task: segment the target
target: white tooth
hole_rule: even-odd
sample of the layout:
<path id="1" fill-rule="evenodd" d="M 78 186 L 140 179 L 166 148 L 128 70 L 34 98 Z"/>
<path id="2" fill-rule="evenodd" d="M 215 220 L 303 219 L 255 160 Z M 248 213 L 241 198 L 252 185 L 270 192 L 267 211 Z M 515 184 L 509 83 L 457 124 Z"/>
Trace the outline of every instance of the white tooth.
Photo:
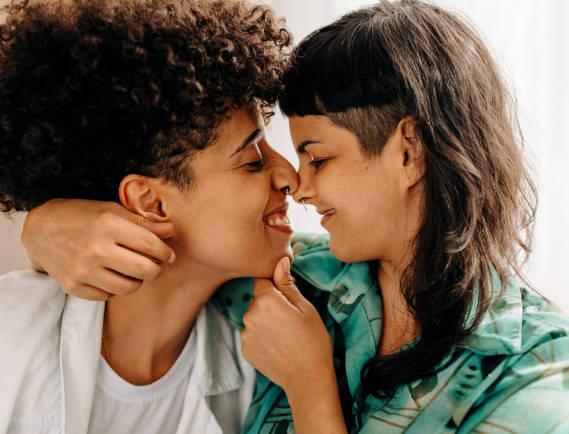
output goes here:
<path id="1" fill-rule="evenodd" d="M 275 225 L 275 223 L 273 221 L 269 220 L 268 220 L 267 224 L 271 226 Z"/>
<path id="2" fill-rule="evenodd" d="M 288 225 L 290 224 L 290 221 L 288 216 L 289 215 L 285 216 L 283 220 L 283 224 Z"/>
<path id="3" fill-rule="evenodd" d="M 277 218 L 275 222 L 275 225 L 283 225 L 283 221 L 279 218 Z"/>

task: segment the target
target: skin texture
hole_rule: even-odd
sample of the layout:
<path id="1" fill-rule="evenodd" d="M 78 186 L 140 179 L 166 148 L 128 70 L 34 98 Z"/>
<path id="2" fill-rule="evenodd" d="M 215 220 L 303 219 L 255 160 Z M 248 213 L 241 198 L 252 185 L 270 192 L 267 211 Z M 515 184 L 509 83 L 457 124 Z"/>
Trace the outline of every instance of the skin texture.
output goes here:
<path id="1" fill-rule="evenodd" d="M 26 250 L 30 266 L 37 271 L 48 272 L 61 286 L 65 292 L 87 300 L 102 301 L 109 299 L 116 295 L 127 295 L 139 289 L 144 281 L 153 281 L 162 274 L 163 264 L 175 262 L 176 257 L 172 249 L 160 239 L 169 237 L 173 229 L 172 223 L 157 223 L 129 211 L 118 203 L 86 200 L 69 200 L 55 199 L 30 211 L 26 217 L 20 239 Z M 67 247 L 63 249 L 53 249 L 54 244 Z M 73 268 L 66 265 L 74 264 Z"/>
<path id="2" fill-rule="evenodd" d="M 378 276 L 385 305 L 383 333 L 379 351 L 391 353 L 416 336 L 416 327 L 407 313 L 398 286 L 401 271 L 405 267 L 406 252 L 418 223 L 424 169 L 420 145 L 414 142 L 414 130 L 409 122 L 402 120 L 380 155 L 369 158 L 362 153 L 356 136 L 321 115 L 290 119 L 291 134 L 299 156 L 299 185 L 288 179 L 294 190 L 294 199 L 314 205 L 319 212 L 336 211 L 323 225 L 330 233 L 330 243 L 333 253 L 346 262 L 379 260 Z M 334 370 L 331 361 L 330 338 L 313 307 L 300 295 L 288 273 L 279 262 L 272 279 L 256 279 L 253 303 L 244 320 L 243 353 L 251 364 L 284 388 L 290 403 L 298 432 L 313 432 L 325 426 L 328 432 L 344 432 Z M 190 252 L 201 246 L 206 254 L 216 245 L 215 233 L 220 230 L 224 237 L 237 236 L 245 246 L 232 246 L 251 262 L 240 266 L 252 273 L 268 277 L 273 273 L 260 264 L 276 263 L 278 256 L 266 262 L 259 248 L 247 239 L 289 255 L 287 248 L 280 243 L 289 241 L 282 233 L 271 235 L 273 230 L 262 226 L 262 216 L 280 204 L 267 194 L 267 185 L 257 181 L 258 173 L 241 172 L 240 166 L 259 159 L 257 148 L 253 145 L 240 156 L 231 156 L 232 152 L 214 148 L 194 160 L 197 189 L 187 193 L 193 200 L 187 200 L 179 190 L 166 188 L 162 193 L 179 217 L 164 219 L 160 212 L 170 208 L 151 206 L 146 211 L 130 207 L 141 216 L 158 223 L 174 223 L 177 242 L 166 241 L 178 253 L 173 265 L 162 264 L 162 273 L 188 262 L 182 251 Z M 272 192 L 285 186 L 290 166 L 262 140 L 256 145 L 274 169 Z M 221 270 L 231 277 L 238 277 L 231 261 L 222 255 L 210 258 L 217 273 Z M 212 235 L 203 237 L 195 228 L 212 223 Z M 236 115 L 234 127 L 239 128 L 247 123 L 247 116 Z M 133 179 L 133 190 L 140 197 L 146 196 L 143 188 Z M 226 137 L 233 137 L 239 132 L 232 127 L 225 130 Z M 248 185 L 248 193 L 256 192 L 253 200 L 243 192 L 242 185 Z M 201 223 L 197 227 L 186 223 L 189 216 Z M 249 118 L 249 129 L 253 130 L 260 124 Z M 227 157 L 227 166 L 220 165 L 220 156 Z M 136 321 L 123 315 L 116 315 L 124 321 Z M 205 301 L 215 289 L 212 281 L 211 292 L 204 295 Z M 194 211 L 194 207 L 204 213 L 203 219 Z M 315 407 L 322 418 L 315 419 Z M 243 234 L 236 235 L 242 228 L 246 228 Z"/>
<path id="3" fill-rule="evenodd" d="M 424 171 L 421 146 L 414 142 L 414 131 L 409 120 L 402 120 L 395 132 L 387 142 L 379 156 L 367 157 L 363 152 L 355 134 L 334 124 L 324 116 L 290 117 L 290 131 L 300 162 L 299 175 L 301 184 L 293 197 L 315 206 L 319 213 L 335 212 L 329 217 L 324 217 L 323 226 L 330 234 L 330 247 L 335 256 L 346 262 L 355 262 L 379 260 L 378 277 L 385 306 L 386 335 L 382 337 L 381 351 L 387 353 L 394 352 L 416 335 L 416 328 L 406 310 L 406 306 L 399 288 L 400 277 L 407 264 L 411 243 L 419 224 L 421 204 L 421 190 Z"/>
<path id="4" fill-rule="evenodd" d="M 294 199 L 311 204 L 324 214 L 323 225 L 330 233 L 330 249 L 343 261 L 375 261 L 382 300 L 382 334 L 375 358 L 368 361 L 362 380 L 363 391 L 389 397 L 398 387 L 426 378 L 453 346 L 470 335 L 491 304 L 495 273 L 504 284 L 510 277 L 510 268 L 517 273 L 519 247 L 529 254 L 536 207 L 535 187 L 523 157 L 524 140 L 518 129 L 514 105 L 500 73 L 476 31 L 452 14 L 423 2 L 382 2 L 349 14 L 311 34 L 295 51 L 295 66 L 284 76 L 285 90 L 280 109 L 291 118 L 291 131 L 300 159 L 300 185 Z M 243 348 L 252 362 L 285 388 L 295 414 L 295 425 L 310 426 L 310 416 L 297 410 L 314 406 L 312 389 L 333 400 L 335 392 L 326 385 L 305 388 L 312 380 L 288 381 L 284 373 L 314 372 L 309 359 L 303 359 L 306 350 L 315 361 L 329 356 L 325 345 L 319 345 L 319 327 L 308 316 L 300 318 L 290 304 L 299 307 L 283 282 L 275 275 L 272 280 L 257 280 L 256 291 L 272 309 L 256 309 L 254 302 L 244 332 L 249 343 Z M 284 343 L 294 342 L 299 361 L 279 356 L 279 349 L 269 345 L 276 337 Z M 387 358 L 403 345 L 419 335 L 417 345 Z M 380 156 L 369 158 L 362 153 L 356 136 L 360 137 L 367 150 Z M 474 312 L 474 321 L 463 321 Z M 330 118 L 312 115 L 329 113 Z"/>
<path id="5" fill-rule="evenodd" d="M 420 217 L 421 189 L 424 170 L 421 148 L 414 140 L 414 131 L 409 121 L 404 118 L 378 157 L 369 158 L 362 153 L 360 144 L 353 133 L 332 123 L 328 118 L 321 116 L 306 116 L 290 118 L 291 136 L 299 157 L 300 165 L 299 171 L 300 185 L 293 198 L 315 206 L 319 213 L 326 214 L 333 210 L 331 217 L 324 219 L 323 226 L 330 234 L 330 247 L 335 256 L 346 262 L 379 260 L 378 279 L 384 303 L 384 324 L 379 351 L 385 354 L 394 352 L 417 335 L 417 327 L 405 308 L 405 304 L 398 285 Z M 273 282 L 257 278 L 255 285 L 255 297 L 262 296 L 264 305 L 254 304 L 244 318 L 245 328 L 242 333 L 244 356 L 258 369 L 284 389 L 291 404 L 295 426 L 307 427 L 305 432 L 326 428 L 326 432 L 344 432 L 344 422 L 325 417 L 316 419 L 313 412 L 303 413 L 302 409 L 333 408 L 338 405 L 336 385 L 326 381 L 334 371 L 330 365 L 331 349 L 327 347 L 320 318 L 303 309 L 305 301 L 298 292 L 294 291 L 286 272 L 282 275 L 277 266 Z M 322 380 L 322 384 L 315 384 L 316 379 Z M 291 309 L 291 304 L 299 309 Z"/>
<path id="6" fill-rule="evenodd" d="M 197 314 L 221 284 L 233 278 L 256 276 L 270 277 L 278 260 L 283 257 L 293 257 L 290 247 L 291 227 L 288 231 L 267 226 L 267 215 L 286 205 L 285 186 L 293 193 L 297 187 L 297 176 L 293 167 L 265 141 L 262 118 L 258 109 L 247 108 L 231 112 L 231 117 L 225 121 L 214 144 L 206 150 L 198 153 L 182 170 L 190 170 L 193 176 L 193 184 L 187 191 L 161 179 L 132 174 L 126 176 L 119 186 L 119 196 L 125 209 L 153 223 L 172 226 L 165 243 L 177 252 L 177 260 L 172 263 L 162 262 L 160 276 L 151 281 L 144 281 L 136 291 L 124 297 L 114 297 L 107 302 L 103 331 L 107 350 L 115 372 L 132 384 L 149 384 L 164 375 L 174 363 L 183 347 Z M 88 248 L 83 247 L 83 253 L 73 253 L 83 258 L 83 263 L 105 256 L 96 250 L 86 255 Z M 121 247 L 114 242 L 109 249 L 110 255 L 125 254 L 131 246 Z M 89 268 L 98 272 L 106 268 L 101 262 Z M 166 260 L 170 253 L 168 248 L 162 252 Z M 75 243 L 72 248 L 81 248 Z"/>
<path id="7" fill-rule="evenodd" d="M 338 391 L 337 381 L 333 364 L 331 338 L 314 306 L 304 298 L 295 285 L 295 280 L 290 273 L 290 261 L 284 257 L 276 266 L 272 280 L 256 279 L 254 287 L 254 297 L 243 319 L 245 327 L 241 333 L 243 356 L 257 369 L 285 390 L 290 403 L 296 432 L 301 433 L 325 432 L 330 433 L 346 433 Z M 298 337 L 310 341 L 311 346 L 304 346 L 299 352 Z M 326 395 L 329 399 L 324 399 L 316 390 Z M 281 332 L 285 323 L 286 333 Z"/>
<path id="8" fill-rule="evenodd" d="M 160 189 L 174 215 L 169 220 L 155 210 L 145 211 L 130 201 L 128 193 L 122 196 L 124 207 L 114 203 L 73 200 L 55 200 L 36 208 L 29 213 L 23 229 L 21 239 L 33 267 L 40 271 L 47 270 L 66 292 L 90 300 L 107 300 L 116 294 L 127 295 L 139 289 L 143 282 L 158 279 L 166 265 L 176 260 L 175 250 L 185 265 L 187 256 L 199 257 L 204 264 L 213 265 L 212 272 L 228 274 L 226 280 L 241 276 L 259 276 L 270 277 L 278 258 L 292 255 L 289 244 L 290 235 L 268 227 L 262 218 L 285 204 L 284 195 L 280 189 L 288 186 L 291 193 L 297 188 L 296 173 L 290 163 L 270 147 L 264 138 L 264 129 L 259 113 L 241 109 L 233 114 L 220 131 L 219 144 L 197 154 L 192 161 L 193 186 L 186 192 L 165 183 Z M 251 134 L 258 130 L 257 138 L 239 152 L 235 152 Z M 129 190 L 132 194 L 139 183 L 131 185 Z M 265 166 L 257 169 L 260 160 L 264 160 Z M 54 248 L 54 244 L 64 246 L 61 250 Z M 168 238 L 165 244 L 159 238 Z"/>
<path id="9" fill-rule="evenodd" d="M 292 191 L 296 190 L 296 174 L 290 163 L 270 147 L 264 138 L 264 126 L 259 111 L 252 113 L 244 109 L 231 114 L 230 120 L 221 131 L 218 144 L 198 153 L 191 161 L 196 184 L 186 192 L 177 188 L 165 186 L 165 199 L 175 214 L 171 221 L 174 225 L 171 246 L 178 254 L 179 263 L 187 267 L 190 257 L 196 268 L 206 267 L 217 275 L 224 275 L 227 280 L 238 277 L 253 276 L 270 277 L 277 261 L 285 255 L 293 258 L 289 243 L 292 230 L 288 233 L 279 231 L 265 223 L 264 217 L 286 205 L 285 196 L 280 189 L 288 186 Z M 169 210 L 155 208 L 153 212 L 157 219 L 163 219 L 163 214 Z M 256 131 L 257 136 L 242 149 L 243 142 Z"/>
<path id="10" fill-rule="evenodd" d="M 167 205 L 153 206 L 142 181 L 130 179 L 131 195 L 146 199 L 146 208 L 132 206 L 129 200 L 123 200 L 126 206 L 142 217 L 160 224 L 172 223 L 175 228 L 166 243 L 176 251 L 177 258 L 173 265 L 161 263 L 162 273 L 180 267 L 201 248 L 204 252 L 194 264 L 194 271 L 201 269 L 205 257 L 214 265 L 211 269 L 238 278 L 235 266 L 253 275 L 270 277 L 279 252 L 289 257 L 288 237 L 262 224 L 262 216 L 282 204 L 282 195 L 275 200 L 271 194 L 288 184 L 294 189 L 294 199 L 315 206 L 318 212 L 335 211 L 323 225 L 330 234 L 330 246 L 335 255 L 345 262 L 379 260 L 378 277 L 384 301 L 384 324 L 380 352 L 391 353 L 416 336 L 416 327 L 404 308 L 405 304 L 397 285 L 405 265 L 406 251 L 418 224 L 424 166 L 420 146 L 413 141 L 414 129 L 403 119 L 379 156 L 369 157 L 363 154 L 356 136 L 320 115 L 290 118 L 291 135 L 299 157 L 300 184 L 295 184 L 290 175 L 292 168 L 262 140 L 246 148 L 237 155 L 231 155 L 238 146 L 216 147 L 201 153 L 193 162 L 197 187 L 186 194 L 174 188 L 162 185 L 146 187 L 160 191 Z M 244 357 L 255 367 L 284 389 L 290 402 L 298 432 L 312 432 L 325 426 L 328 432 L 344 432 L 334 370 L 332 364 L 329 336 L 314 309 L 297 290 L 284 266 L 280 262 L 272 279 L 256 279 L 253 303 L 244 320 L 245 326 L 242 335 Z M 252 132 L 261 125 L 257 120 L 239 112 L 220 137 L 220 141 L 237 136 L 246 124 Z M 267 169 L 252 173 L 242 170 L 244 165 L 259 160 L 259 151 L 274 170 L 271 188 L 260 180 Z M 231 256 L 215 255 L 233 237 L 240 242 L 227 249 Z M 203 297 L 204 303 L 216 288 L 213 279 Z M 125 322 L 137 320 L 123 314 L 115 316 Z M 112 300 L 116 306 L 128 298 L 120 297 Z M 161 213 L 173 211 L 172 218 L 166 220 Z M 265 251 L 274 251 L 276 255 L 267 260 Z M 41 207 L 34 218 L 42 220 Z M 87 252 L 82 251 L 77 257 L 88 257 Z M 315 407 L 322 418 L 315 419 Z M 239 263 L 241 257 L 247 258 L 246 263 Z M 133 354 L 127 363 L 135 363 Z M 187 313 L 194 318 L 197 311 Z M 126 336 L 123 343 L 133 338 Z M 177 355 L 171 347 L 170 354 Z"/>
<path id="11" fill-rule="evenodd" d="M 133 384 L 149 384 L 164 375 L 174 363 L 183 347 L 196 316 L 220 284 L 233 278 L 252 276 L 270 276 L 279 257 L 292 256 L 289 244 L 291 233 L 276 230 L 266 224 L 266 215 L 285 204 L 284 186 L 295 192 L 297 184 L 295 171 L 284 158 L 272 150 L 263 138 L 263 124 L 258 110 L 242 109 L 231 113 L 231 118 L 225 122 L 218 139 L 210 148 L 197 154 L 185 168 L 192 171 L 194 182 L 188 191 L 163 180 L 131 174 L 125 177 L 118 188 L 121 201 L 125 208 L 156 223 L 170 223 L 174 227 L 166 242 L 179 253 L 176 262 L 165 266 L 159 279 L 142 284 L 139 290 L 127 296 L 113 298 L 108 301 L 103 331 L 113 369 L 123 378 Z M 232 249 L 231 254 L 224 254 L 228 246 Z"/>

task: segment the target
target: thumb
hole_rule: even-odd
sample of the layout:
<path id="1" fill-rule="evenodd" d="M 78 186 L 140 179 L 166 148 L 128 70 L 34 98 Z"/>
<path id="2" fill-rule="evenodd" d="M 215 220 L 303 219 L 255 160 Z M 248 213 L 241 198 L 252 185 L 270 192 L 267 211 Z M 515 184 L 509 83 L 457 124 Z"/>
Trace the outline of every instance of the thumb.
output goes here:
<path id="1" fill-rule="evenodd" d="M 173 223 L 167 222 L 155 222 L 143 216 L 127 211 L 126 217 L 134 223 L 148 230 L 154 234 L 161 239 L 165 239 L 171 236 L 174 229 Z"/>
<path id="2" fill-rule="evenodd" d="M 282 257 L 276 265 L 273 277 L 273 282 L 276 287 L 291 303 L 297 307 L 299 307 L 299 303 L 303 298 L 295 285 L 295 281 L 290 272 L 290 259 L 287 257 Z"/>

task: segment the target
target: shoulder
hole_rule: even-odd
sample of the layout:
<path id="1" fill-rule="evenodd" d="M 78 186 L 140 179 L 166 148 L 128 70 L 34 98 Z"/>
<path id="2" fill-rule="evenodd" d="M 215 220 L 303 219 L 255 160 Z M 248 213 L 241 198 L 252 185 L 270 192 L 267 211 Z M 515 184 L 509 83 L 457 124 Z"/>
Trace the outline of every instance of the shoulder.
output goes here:
<path id="1" fill-rule="evenodd" d="M 10 273 L 0 277 L 0 318 L 2 325 L 0 332 L 0 346 L 5 347 L 3 354 L 12 355 L 22 354 L 29 351 L 36 345 L 40 345 L 44 342 L 46 337 L 59 323 L 65 302 L 66 296 L 60 289 L 57 283 L 47 275 L 32 271 L 19 271 Z"/>
<path id="2" fill-rule="evenodd" d="M 559 309 L 551 302 L 540 295 L 522 288 L 520 289 L 522 300 L 523 313 L 522 328 L 522 348 L 529 349 L 540 343 L 569 336 L 569 317 Z"/>
<path id="3" fill-rule="evenodd" d="M 43 321 L 55 317 L 59 318 L 66 297 L 57 283 L 47 275 L 33 271 L 16 271 L 0 277 L 0 314 L 3 324 L 1 335 L 5 336 L 19 324 L 24 325 L 39 324 Z"/>
<path id="4" fill-rule="evenodd" d="M 520 288 L 522 303 L 521 340 L 520 354 L 511 358 L 516 361 L 512 366 L 520 368 L 530 360 L 532 365 L 541 366 L 544 370 L 553 365 L 558 368 L 562 366 L 567 370 L 569 366 L 569 317 L 548 300 L 538 294 L 533 293 L 523 288 Z M 569 393 L 569 383 L 567 389 Z"/>
<path id="5" fill-rule="evenodd" d="M 10 273 L 0 278 L 0 319 L 2 323 L 0 330 L 0 372 L 4 373 L 0 378 L 0 429 L 14 426 L 22 429 L 39 424 L 53 424 L 60 420 L 57 403 L 61 398 L 61 388 L 59 370 L 59 346 L 62 314 L 67 297 L 60 289 L 56 282 L 46 275 L 31 271 Z M 37 396 L 52 396 L 43 406 L 45 413 L 38 411 Z"/>
<path id="6" fill-rule="evenodd" d="M 507 357 L 496 382 L 483 394 L 465 426 L 483 431 L 501 426 L 512 432 L 569 432 L 569 353 L 569 318 L 549 301 L 540 295 L 521 288 L 522 314 L 520 326 L 520 347 L 519 351 Z"/>

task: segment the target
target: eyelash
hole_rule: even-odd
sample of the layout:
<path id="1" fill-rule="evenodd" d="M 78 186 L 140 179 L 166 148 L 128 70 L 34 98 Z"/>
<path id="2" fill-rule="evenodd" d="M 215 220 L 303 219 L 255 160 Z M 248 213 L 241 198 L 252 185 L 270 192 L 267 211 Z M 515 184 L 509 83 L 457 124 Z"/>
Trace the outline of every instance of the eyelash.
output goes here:
<path id="1" fill-rule="evenodd" d="M 268 164 L 266 160 L 262 159 L 260 159 L 260 160 L 246 164 L 246 166 L 250 168 L 251 170 L 248 171 L 252 172 L 256 172 L 260 170 L 265 166 Z"/>
<path id="2" fill-rule="evenodd" d="M 316 160 L 314 159 L 308 164 L 312 167 L 317 171 L 321 169 L 326 163 L 329 160 L 324 158 L 323 158 Z"/>

